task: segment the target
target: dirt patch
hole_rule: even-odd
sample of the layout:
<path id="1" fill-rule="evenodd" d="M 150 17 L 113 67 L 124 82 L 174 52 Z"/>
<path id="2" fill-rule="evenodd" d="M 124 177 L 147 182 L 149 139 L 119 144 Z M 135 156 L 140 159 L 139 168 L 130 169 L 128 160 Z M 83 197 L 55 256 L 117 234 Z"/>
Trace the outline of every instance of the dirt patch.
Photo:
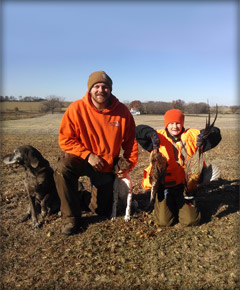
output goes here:
<path id="1" fill-rule="evenodd" d="M 82 219 L 82 233 L 71 237 L 63 237 L 60 233 L 61 219 L 57 214 L 47 218 L 39 230 L 32 230 L 30 221 L 23 223 L 18 222 L 27 209 L 28 201 L 23 185 L 24 169 L 13 166 L 6 166 L 1 161 L 1 289 L 187 289 L 239 289 L 238 256 L 238 250 L 239 238 L 238 234 L 239 212 L 239 157 L 238 131 L 222 126 L 222 142 L 206 155 L 207 162 L 214 162 L 221 170 L 221 179 L 202 189 L 198 192 L 197 201 L 203 217 L 201 225 L 196 227 L 184 228 L 178 225 L 168 228 L 160 228 L 153 225 L 152 215 L 144 211 L 149 199 L 149 192 L 144 193 L 141 187 L 141 182 L 143 170 L 148 164 L 148 153 L 139 148 L 139 161 L 132 173 L 134 198 L 139 202 L 140 212 L 134 214 L 130 222 L 125 224 L 123 216 L 119 216 L 115 222 L 84 212 Z M 30 144 L 38 149 L 49 161 L 54 169 L 61 152 L 57 142 L 58 127 L 62 116 L 49 115 L 19 124 L 12 121 L 6 122 L 2 128 L 2 143 L 1 152 L 2 156 L 8 153 L 17 146 Z M 222 124 L 236 124 L 236 119 L 231 121 L 222 120 Z M 205 124 L 205 118 L 195 119 L 195 123 Z M 154 126 L 163 121 L 154 119 L 150 125 Z M 147 119 L 136 119 L 137 124 L 146 123 Z M 83 178 L 84 186 L 88 187 L 88 180 Z"/>

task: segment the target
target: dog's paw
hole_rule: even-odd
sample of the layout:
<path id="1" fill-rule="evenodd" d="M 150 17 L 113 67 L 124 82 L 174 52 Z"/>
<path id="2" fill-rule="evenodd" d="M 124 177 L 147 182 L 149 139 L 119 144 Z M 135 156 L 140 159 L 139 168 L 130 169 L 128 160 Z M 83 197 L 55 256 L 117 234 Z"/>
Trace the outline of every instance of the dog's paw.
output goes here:
<path id="1" fill-rule="evenodd" d="M 32 225 L 32 229 L 35 230 L 39 229 L 41 226 L 41 224 L 40 223 L 36 223 Z"/>
<path id="2" fill-rule="evenodd" d="M 35 219 L 33 220 L 32 221 L 32 229 L 35 230 L 41 228 L 43 224 L 36 219 Z"/>
<path id="3" fill-rule="evenodd" d="M 25 222 L 31 218 L 31 214 L 28 213 L 28 214 L 22 217 L 19 221 L 19 223 L 21 223 Z"/>
<path id="4" fill-rule="evenodd" d="M 125 222 L 129 222 L 131 218 L 129 217 L 131 216 L 125 216 L 124 218 Z"/>
<path id="5" fill-rule="evenodd" d="M 41 215 L 43 218 L 47 216 L 47 214 L 48 216 L 50 212 L 43 210 L 41 211 Z"/>
<path id="6" fill-rule="evenodd" d="M 116 216 L 112 216 L 111 219 L 112 221 L 116 220 Z"/>

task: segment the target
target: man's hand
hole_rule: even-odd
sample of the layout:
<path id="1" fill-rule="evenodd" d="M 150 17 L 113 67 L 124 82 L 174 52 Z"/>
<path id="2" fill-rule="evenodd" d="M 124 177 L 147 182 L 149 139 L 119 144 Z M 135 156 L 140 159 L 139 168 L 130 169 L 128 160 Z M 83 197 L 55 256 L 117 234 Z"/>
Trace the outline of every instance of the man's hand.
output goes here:
<path id="1" fill-rule="evenodd" d="M 103 169 L 104 165 L 103 159 L 99 156 L 96 155 L 92 153 L 88 156 L 88 163 L 92 166 L 95 171 L 101 171 Z"/>

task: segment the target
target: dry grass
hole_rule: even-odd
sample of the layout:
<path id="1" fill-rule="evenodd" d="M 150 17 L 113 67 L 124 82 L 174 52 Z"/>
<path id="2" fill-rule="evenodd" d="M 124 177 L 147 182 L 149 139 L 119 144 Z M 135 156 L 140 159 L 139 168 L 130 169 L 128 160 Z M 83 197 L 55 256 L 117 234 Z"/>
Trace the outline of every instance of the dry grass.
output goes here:
<path id="1" fill-rule="evenodd" d="M 9 102 L 5 101 L 7 102 L 1 102 L 0 104 L 1 112 L 6 112 L 15 111 L 15 108 L 18 108 L 19 111 L 31 112 L 35 112 L 39 111 L 41 106 L 42 102 L 21 102 L 13 101 Z"/>
<path id="2" fill-rule="evenodd" d="M 0 102 L 0 121 L 10 120 L 14 120 L 34 118 L 39 116 L 43 116 L 44 114 L 41 109 L 42 109 L 42 105 L 47 101 L 33 102 L 8 101 L 4 102 Z M 60 110 L 62 111 L 60 112 L 65 112 L 66 108 L 69 106 L 70 102 L 63 102 L 63 106 Z M 59 112 L 59 108 L 58 111 L 56 112 Z"/>
<path id="3" fill-rule="evenodd" d="M 197 200 L 199 206 L 202 211 L 203 219 L 200 226 L 188 228 L 183 228 L 178 225 L 168 228 L 159 228 L 153 225 L 152 216 L 143 210 L 149 199 L 149 193 L 143 193 L 141 186 L 142 171 L 148 164 L 148 153 L 139 148 L 139 161 L 132 173 L 134 198 L 138 200 L 141 211 L 135 214 L 129 223 L 124 222 L 123 216 L 118 217 L 115 222 L 110 221 L 88 213 L 83 213 L 82 224 L 83 230 L 81 234 L 69 237 L 64 237 L 60 234 L 61 218 L 56 215 L 49 217 L 44 223 L 42 228 L 36 231 L 31 230 L 31 222 L 17 223 L 27 209 L 28 202 L 22 181 L 24 177 L 23 169 L 1 164 L 1 289 L 214 289 L 239 289 L 238 254 L 239 191 L 238 186 L 239 173 L 238 156 L 239 152 L 237 124 L 235 119 L 223 119 L 219 117 L 217 124 L 222 130 L 223 141 L 218 146 L 207 154 L 207 161 L 213 162 L 220 167 L 222 175 L 220 180 L 211 184 L 208 188 L 204 188 L 198 193 Z M 8 153 L 17 146 L 25 144 L 30 144 L 36 147 L 50 162 L 54 169 L 58 157 L 61 153 L 57 143 L 58 126 L 62 115 L 48 115 L 46 116 L 28 120 L 10 121 L 1 123 L 2 137 L 2 143 L 1 152 L 2 156 Z M 136 116 L 136 124 L 147 123 L 157 128 L 162 124 L 161 117 Z M 201 117 L 192 119 L 194 127 L 204 127 L 205 119 Z M 88 181 L 83 179 L 86 186 Z"/>

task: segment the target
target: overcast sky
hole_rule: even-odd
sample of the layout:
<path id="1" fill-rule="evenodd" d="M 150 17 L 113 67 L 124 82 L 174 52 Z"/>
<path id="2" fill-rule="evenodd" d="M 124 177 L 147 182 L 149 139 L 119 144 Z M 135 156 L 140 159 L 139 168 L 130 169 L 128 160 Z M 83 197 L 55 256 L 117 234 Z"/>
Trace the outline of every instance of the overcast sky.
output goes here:
<path id="1" fill-rule="evenodd" d="M 87 89 L 87 82 L 89 74 L 98 70 L 103 70 L 113 79 L 113 94 L 121 101 L 170 101 L 180 99 L 186 102 L 205 102 L 209 101 L 210 105 L 225 105 L 229 106 L 238 104 L 237 87 L 237 44 L 238 40 L 237 21 L 237 1 L 116 1 L 12 1 L 2 0 L 2 14 L 3 32 L 2 36 L 3 82 L 1 96 L 36 96 L 45 98 L 50 95 L 62 96 L 67 101 L 73 101 L 83 97 Z"/>

